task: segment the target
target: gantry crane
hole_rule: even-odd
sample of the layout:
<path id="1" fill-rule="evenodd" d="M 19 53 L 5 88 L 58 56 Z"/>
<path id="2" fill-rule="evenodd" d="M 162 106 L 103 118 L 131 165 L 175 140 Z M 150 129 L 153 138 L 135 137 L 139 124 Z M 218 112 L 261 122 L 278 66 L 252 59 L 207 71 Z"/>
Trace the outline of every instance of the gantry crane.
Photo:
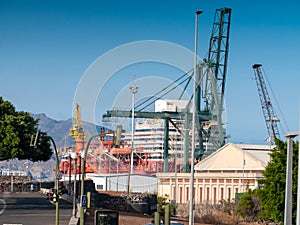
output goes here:
<path id="1" fill-rule="evenodd" d="M 270 142 L 273 143 L 276 138 L 280 138 L 279 130 L 277 124 L 280 120 L 274 112 L 273 106 L 265 83 L 262 71 L 262 65 L 260 64 L 255 64 L 251 67 L 253 67 L 259 96 L 263 113 L 267 129 L 268 135 L 269 133 Z"/>
<path id="2" fill-rule="evenodd" d="M 210 42 L 208 58 L 197 65 L 198 71 L 196 93 L 196 106 L 196 119 L 198 130 L 198 143 L 195 149 L 195 157 L 201 159 L 204 151 L 203 144 L 203 136 L 209 137 L 209 135 L 203 128 L 203 122 L 208 121 L 217 121 L 218 123 L 219 136 L 218 140 L 212 140 L 217 149 L 224 144 L 224 132 L 222 120 L 222 112 L 224 111 L 223 102 L 225 86 L 227 63 L 229 43 L 229 33 L 231 14 L 231 9 L 228 8 L 216 9 Z M 153 118 L 164 119 L 164 172 L 168 172 L 169 144 L 169 123 L 172 123 L 176 127 L 174 120 L 184 120 L 184 164 L 184 172 L 189 172 L 188 160 L 189 144 L 189 132 L 192 115 L 188 108 L 183 112 L 148 112 L 142 111 L 156 100 L 162 98 L 165 94 L 159 97 L 153 96 L 142 103 L 135 106 L 135 109 L 140 107 L 140 110 L 134 110 L 134 118 Z M 132 111 L 114 110 L 110 110 L 102 117 L 132 117 Z M 188 78 L 181 82 L 179 77 L 173 84 L 188 82 L 183 91 L 185 91 L 189 82 L 193 78 L 192 73 Z M 144 103 L 147 105 L 143 107 L 140 106 Z"/>

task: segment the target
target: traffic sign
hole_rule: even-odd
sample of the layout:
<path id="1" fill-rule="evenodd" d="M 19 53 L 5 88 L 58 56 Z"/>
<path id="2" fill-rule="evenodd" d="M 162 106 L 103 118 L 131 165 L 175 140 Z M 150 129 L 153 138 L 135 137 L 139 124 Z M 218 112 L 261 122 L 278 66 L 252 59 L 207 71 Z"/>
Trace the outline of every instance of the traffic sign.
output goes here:
<path id="1" fill-rule="evenodd" d="M 85 208 L 87 207 L 87 195 L 81 195 L 80 203 L 80 207 Z"/>

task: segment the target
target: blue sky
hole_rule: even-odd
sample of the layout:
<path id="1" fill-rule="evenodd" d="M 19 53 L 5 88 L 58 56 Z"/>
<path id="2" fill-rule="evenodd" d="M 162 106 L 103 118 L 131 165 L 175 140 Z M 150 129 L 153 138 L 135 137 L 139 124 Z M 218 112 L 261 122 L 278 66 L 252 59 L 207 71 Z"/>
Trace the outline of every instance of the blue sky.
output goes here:
<path id="1" fill-rule="evenodd" d="M 193 51 L 194 45 L 195 10 L 201 9 L 205 11 L 199 18 L 199 34 L 198 53 L 200 57 L 206 56 L 215 10 L 219 8 L 228 7 L 232 9 L 228 66 L 225 96 L 227 132 L 231 135 L 230 142 L 262 143 L 267 134 L 251 64 L 262 63 L 290 131 L 298 130 L 299 118 L 299 53 L 300 19 L 297 11 L 300 5 L 297 1 L 287 1 L 280 0 L 271 2 L 255 0 L 251 1 L 210 0 L 202 1 L 172 1 L 168 0 L 134 1 L 65 1 L 1 0 L 0 5 L 0 95 L 14 104 L 17 109 L 34 113 L 44 113 L 55 120 L 63 120 L 72 117 L 73 103 L 76 90 L 88 68 L 100 57 L 125 44 L 147 40 L 157 40 L 173 43 Z M 123 68 L 110 77 L 99 94 L 95 108 L 95 122 L 101 122 L 102 113 L 112 107 L 112 101 L 118 102 L 117 96 L 123 95 L 122 103 L 131 107 L 130 96 L 123 97 L 132 80 L 133 73 L 142 83 L 145 77 L 157 76 L 172 80 L 182 74 L 174 68 L 148 63 L 144 63 Z M 279 109 L 274 109 L 279 115 Z M 144 92 L 141 87 L 139 93 Z M 82 109 L 84 115 L 86 109 Z"/>

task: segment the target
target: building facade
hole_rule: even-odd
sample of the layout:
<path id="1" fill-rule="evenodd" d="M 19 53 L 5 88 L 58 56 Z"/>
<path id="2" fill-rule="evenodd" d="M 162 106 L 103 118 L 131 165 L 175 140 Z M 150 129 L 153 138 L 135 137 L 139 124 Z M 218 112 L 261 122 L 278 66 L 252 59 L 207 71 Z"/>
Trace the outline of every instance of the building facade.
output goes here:
<path id="1" fill-rule="evenodd" d="M 254 189 L 259 187 L 259 182 L 263 177 L 262 173 L 270 159 L 270 151 L 275 146 L 265 145 L 252 145 L 228 143 L 218 150 L 203 160 L 195 166 L 194 181 L 194 188 L 193 188 L 195 204 L 217 204 L 222 200 L 230 200 L 234 199 L 236 194 L 244 192 L 248 189 Z M 191 188 L 190 187 L 190 173 L 157 173 L 158 181 L 158 195 L 165 196 L 179 204 L 185 204 L 189 202 Z"/>

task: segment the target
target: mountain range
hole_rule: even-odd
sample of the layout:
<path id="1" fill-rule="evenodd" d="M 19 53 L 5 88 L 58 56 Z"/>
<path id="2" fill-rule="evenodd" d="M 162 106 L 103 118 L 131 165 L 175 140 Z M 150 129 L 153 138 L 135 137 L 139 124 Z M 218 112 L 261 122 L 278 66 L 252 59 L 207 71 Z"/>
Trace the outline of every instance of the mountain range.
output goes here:
<path id="1" fill-rule="evenodd" d="M 49 161 L 45 162 L 32 162 L 28 160 L 21 160 L 15 159 L 3 161 L 0 161 L 0 175 L 5 173 L 5 171 L 10 171 L 14 173 L 18 173 L 18 171 L 22 171 L 33 177 L 33 180 L 37 180 L 41 181 L 46 180 L 55 180 L 55 174 L 54 170 L 55 166 L 55 156 L 53 155 Z M 72 119 L 63 120 L 59 121 L 52 119 L 48 117 L 44 114 L 31 114 L 32 117 L 39 120 L 38 127 L 39 130 L 47 133 L 47 135 L 52 137 L 56 144 L 57 148 L 65 147 L 69 147 L 75 145 L 73 138 L 69 136 L 70 128 L 72 127 L 73 121 Z M 99 133 L 101 126 L 86 122 L 82 122 L 82 125 L 85 132 L 90 134 L 90 136 Z M 107 130 L 107 128 L 104 129 Z"/>
<path id="2" fill-rule="evenodd" d="M 38 129 L 44 132 L 45 132 L 54 139 L 55 142 L 57 147 L 71 146 L 75 144 L 73 138 L 69 136 L 70 128 L 72 127 L 73 121 L 70 117 L 70 119 L 58 121 L 50 118 L 46 116 L 46 115 L 42 113 L 43 114 L 31 114 L 32 117 L 39 120 L 39 124 Z M 99 133 L 101 126 L 86 122 L 82 121 L 82 125 L 85 132 L 86 133 L 90 134 L 90 136 Z M 107 130 L 106 127 L 105 130 Z"/>

